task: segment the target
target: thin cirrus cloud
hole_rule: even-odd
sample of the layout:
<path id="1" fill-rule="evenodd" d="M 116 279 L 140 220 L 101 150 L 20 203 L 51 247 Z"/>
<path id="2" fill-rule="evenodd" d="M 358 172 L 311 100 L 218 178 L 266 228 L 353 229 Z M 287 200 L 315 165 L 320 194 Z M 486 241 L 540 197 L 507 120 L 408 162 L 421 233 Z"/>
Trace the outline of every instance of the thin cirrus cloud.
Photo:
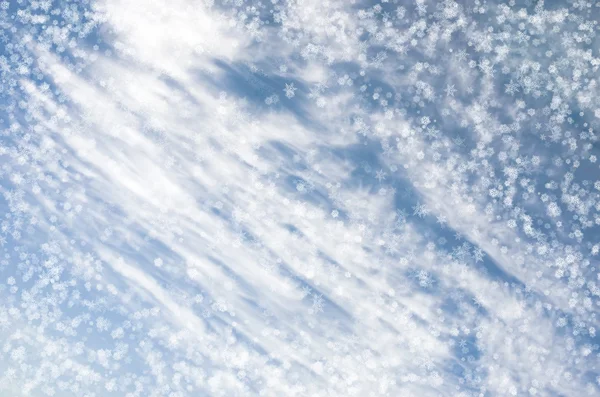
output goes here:
<path id="1" fill-rule="evenodd" d="M 40 3 L 5 7 L 16 18 L 8 38 L 21 42 L 20 55 L 2 57 L 6 85 L 1 152 L 5 217 L 2 227 L 4 255 L 0 336 L 3 343 L 0 388 L 11 395 L 162 396 L 284 396 L 592 395 L 598 391 L 596 317 L 598 292 L 594 252 L 598 214 L 594 144 L 594 79 L 588 77 L 597 65 L 592 26 L 578 7 L 492 5 L 418 2 L 412 4 L 357 2 L 150 2 L 106 0 L 77 5 Z"/>

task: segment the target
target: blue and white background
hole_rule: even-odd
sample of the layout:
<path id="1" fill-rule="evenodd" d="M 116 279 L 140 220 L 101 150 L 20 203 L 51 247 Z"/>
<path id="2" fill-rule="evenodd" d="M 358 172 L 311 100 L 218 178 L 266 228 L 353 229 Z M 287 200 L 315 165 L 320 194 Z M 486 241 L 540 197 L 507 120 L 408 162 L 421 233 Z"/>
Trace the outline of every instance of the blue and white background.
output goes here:
<path id="1" fill-rule="evenodd" d="M 211 396 L 395 397 L 448 396 L 600 396 L 600 37 L 600 3 L 595 0 L 536 1 L 330 0 L 9 0 L 0 6 L 0 396 L 154 397 Z"/>

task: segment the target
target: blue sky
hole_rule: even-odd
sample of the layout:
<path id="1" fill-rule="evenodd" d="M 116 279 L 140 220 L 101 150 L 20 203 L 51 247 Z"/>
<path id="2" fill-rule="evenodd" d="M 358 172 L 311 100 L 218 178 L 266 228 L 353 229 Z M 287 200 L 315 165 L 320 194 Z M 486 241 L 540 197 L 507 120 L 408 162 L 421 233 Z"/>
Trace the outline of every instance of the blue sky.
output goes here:
<path id="1" fill-rule="evenodd" d="M 600 154 L 597 131 L 600 123 L 598 5 L 592 2 L 320 1 L 191 1 L 91 0 L 87 1 L 0 1 L 0 254 L 0 396 L 582 396 L 600 393 L 599 344 Z"/>

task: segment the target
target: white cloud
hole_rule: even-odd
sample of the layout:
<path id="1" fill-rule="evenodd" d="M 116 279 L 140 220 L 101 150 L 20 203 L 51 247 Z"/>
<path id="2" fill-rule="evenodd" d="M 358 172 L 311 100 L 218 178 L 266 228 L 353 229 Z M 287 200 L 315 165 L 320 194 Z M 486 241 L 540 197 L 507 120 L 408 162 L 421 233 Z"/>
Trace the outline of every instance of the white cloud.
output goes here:
<path id="1" fill-rule="evenodd" d="M 545 177 L 530 158 L 535 149 L 551 165 L 552 149 L 538 150 L 518 124 L 553 107 L 555 119 L 567 120 L 563 99 L 529 113 L 536 101 L 516 102 L 504 92 L 503 73 L 518 80 L 520 92 L 542 89 L 536 73 L 543 65 L 528 60 L 518 73 L 510 51 L 519 51 L 509 37 L 476 22 L 484 6 L 469 11 L 452 2 L 419 4 L 408 11 L 386 2 L 376 6 L 338 2 L 297 2 L 277 6 L 177 1 L 171 3 L 106 0 L 93 4 L 101 38 L 115 51 L 95 50 L 80 71 L 46 45 L 29 43 L 46 87 L 33 76 L 21 76 L 10 96 L 26 116 L 5 130 L 10 141 L 1 152 L 11 163 L 2 169 L 11 185 L 2 189 L 12 213 L 2 228 L 25 241 L 6 257 L 19 262 L 16 281 L 1 291 L 17 329 L 3 334 L 4 356 L 12 359 L 2 376 L 28 380 L 24 393 L 91 395 L 319 395 L 584 395 L 597 386 L 591 386 L 596 299 L 587 247 L 569 242 L 579 234 L 559 229 L 570 204 L 584 218 L 594 205 L 579 203 L 566 183 L 562 194 L 539 207 L 532 179 Z M 532 36 L 544 25 L 540 18 L 492 6 L 490 12 L 506 21 L 529 21 Z M 246 93 L 243 63 L 264 89 Z M 26 353 L 12 342 L 21 331 L 29 337 Z M 292 80 L 298 88 L 293 98 L 283 98 L 283 90 Z M 468 49 L 462 56 L 439 51 L 447 46 Z M 455 96 L 445 94 L 444 87 L 457 84 Z M 453 42 L 452 35 L 463 35 L 469 43 Z M 528 49 L 522 55 L 533 59 L 538 50 Z M 581 94 L 574 103 L 593 105 Z M 551 20 L 561 13 L 553 10 L 542 17 Z M 557 80 L 563 96 L 571 89 Z M 31 233 L 15 222 L 30 222 Z"/>

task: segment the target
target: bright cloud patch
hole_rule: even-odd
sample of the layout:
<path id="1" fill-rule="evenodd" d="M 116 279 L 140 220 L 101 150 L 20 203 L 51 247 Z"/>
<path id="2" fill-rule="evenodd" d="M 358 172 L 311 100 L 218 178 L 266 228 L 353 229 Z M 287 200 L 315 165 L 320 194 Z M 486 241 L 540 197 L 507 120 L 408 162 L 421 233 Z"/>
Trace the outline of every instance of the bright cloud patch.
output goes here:
<path id="1" fill-rule="evenodd" d="M 600 155 L 599 6 L 595 2 L 367 1 L 18 0 L 0 2 L 0 375 L 0 396 L 279 396 L 592 396 L 600 394 L 600 272 Z"/>

